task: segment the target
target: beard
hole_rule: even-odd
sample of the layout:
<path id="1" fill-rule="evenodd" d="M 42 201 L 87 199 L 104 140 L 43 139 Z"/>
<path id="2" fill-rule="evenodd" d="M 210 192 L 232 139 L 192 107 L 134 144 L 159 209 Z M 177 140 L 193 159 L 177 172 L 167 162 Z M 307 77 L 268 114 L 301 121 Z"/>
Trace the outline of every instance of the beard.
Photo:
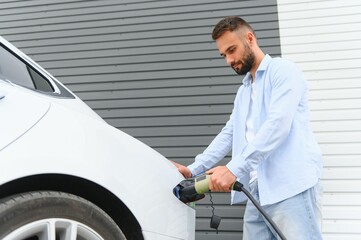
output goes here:
<path id="1" fill-rule="evenodd" d="M 243 75 L 250 71 L 255 61 L 255 55 L 251 50 L 249 46 L 245 44 L 245 57 L 241 60 L 238 61 L 232 65 L 233 70 L 239 75 Z M 241 64 L 241 68 L 239 69 L 234 66 L 238 65 Z"/>

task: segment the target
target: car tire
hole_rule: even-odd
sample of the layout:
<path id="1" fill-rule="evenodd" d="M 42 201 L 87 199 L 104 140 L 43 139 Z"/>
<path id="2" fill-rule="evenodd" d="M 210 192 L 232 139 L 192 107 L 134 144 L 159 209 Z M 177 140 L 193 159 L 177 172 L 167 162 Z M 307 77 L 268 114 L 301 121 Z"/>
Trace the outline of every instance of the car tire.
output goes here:
<path id="1" fill-rule="evenodd" d="M 29 192 L 17 195 L 0 200 L 0 239 L 7 240 L 31 240 L 35 239 L 48 240 L 58 239 L 67 240 L 73 239 L 86 240 L 122 240 L 126 238 L 119 227 L 108 214 L 92 203 L 82 198 L 68 193 L 48 191 L 39 191 L 37 192 Z"/>

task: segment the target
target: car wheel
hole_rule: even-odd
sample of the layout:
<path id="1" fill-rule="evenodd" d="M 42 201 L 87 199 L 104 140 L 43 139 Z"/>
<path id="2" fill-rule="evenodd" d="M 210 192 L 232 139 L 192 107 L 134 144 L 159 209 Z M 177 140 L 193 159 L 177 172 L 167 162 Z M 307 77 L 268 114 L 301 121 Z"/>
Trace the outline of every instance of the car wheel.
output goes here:
<path id="1" fill-rule="evenodd" d="M 126 238 L 115 222 L 101 209 L 92 203 L 84 199 L 74 195 L 61 192 L 43 191 L 31 192 L 21 194 L 6 198 L 0 201 L 0 239 L 5 240 L 96 240 L 122 240 Z"/>

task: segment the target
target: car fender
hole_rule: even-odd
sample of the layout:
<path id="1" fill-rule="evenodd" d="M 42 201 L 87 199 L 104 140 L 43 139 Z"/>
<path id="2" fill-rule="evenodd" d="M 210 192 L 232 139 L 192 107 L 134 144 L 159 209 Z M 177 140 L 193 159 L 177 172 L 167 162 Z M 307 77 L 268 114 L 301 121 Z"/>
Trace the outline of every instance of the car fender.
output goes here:
<path id="1" fill-rule="evenodd" d="M 74 112 L 56 103 L 51 103 L 51 108 L 38 124 L 34 126 L 12 145 L 0 151 L 0 159 L 3 172 L 0 176 L 0 184 L 27 176 L 42 174 L 68 174 L 89 180 L 98 184 L 107 189 L 118 197 L 132 212 L 145 232 L 155 232 L 166 236 L 173 232 L 181 239 L 186 239 L 185 232 L 194 231 L 194 226 L 187 226 L 187 219 L 195 217 L 194 210 L 182 203 L 173 195 L 172 190 L 183 178 L 174 166 L 160 154 L 151 148 L 134 138 L 102 121 L 95 119 L 83 114 Z M 174 226 L 175 221 L 178 227 L 177 231 L 167 227 Z M 180 208 L 187 208 L 187 211 L 173 211 Z M 26 149 L 20 152 L 16 149 Z"/>

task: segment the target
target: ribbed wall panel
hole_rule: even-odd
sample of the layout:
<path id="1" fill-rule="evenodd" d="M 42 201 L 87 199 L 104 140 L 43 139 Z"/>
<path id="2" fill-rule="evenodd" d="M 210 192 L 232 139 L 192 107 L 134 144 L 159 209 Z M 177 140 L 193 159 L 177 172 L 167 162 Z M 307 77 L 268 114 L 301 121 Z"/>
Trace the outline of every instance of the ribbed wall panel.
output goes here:
<path id="1" fill-rule="evenodd" d="M 323 231 L 325 240 L 331 240 L 360 239 L 361 232 L 360 228 L 361 224 L 361 129 L 361 62 L 360 58 L 361 52 L 360 46 L 361 38 L 361 2 L 354 0 L 347 1 L 337 0 L 330 1 L 312 0 L 299 0 L 295 1 L 279 0 L 279 12 L 282 55 L 297 62 L 304 71 L 310 85 L 310 102 L 312 126 L 324 155 L 324 169 L 322 178 L 324 186 Z"/>

